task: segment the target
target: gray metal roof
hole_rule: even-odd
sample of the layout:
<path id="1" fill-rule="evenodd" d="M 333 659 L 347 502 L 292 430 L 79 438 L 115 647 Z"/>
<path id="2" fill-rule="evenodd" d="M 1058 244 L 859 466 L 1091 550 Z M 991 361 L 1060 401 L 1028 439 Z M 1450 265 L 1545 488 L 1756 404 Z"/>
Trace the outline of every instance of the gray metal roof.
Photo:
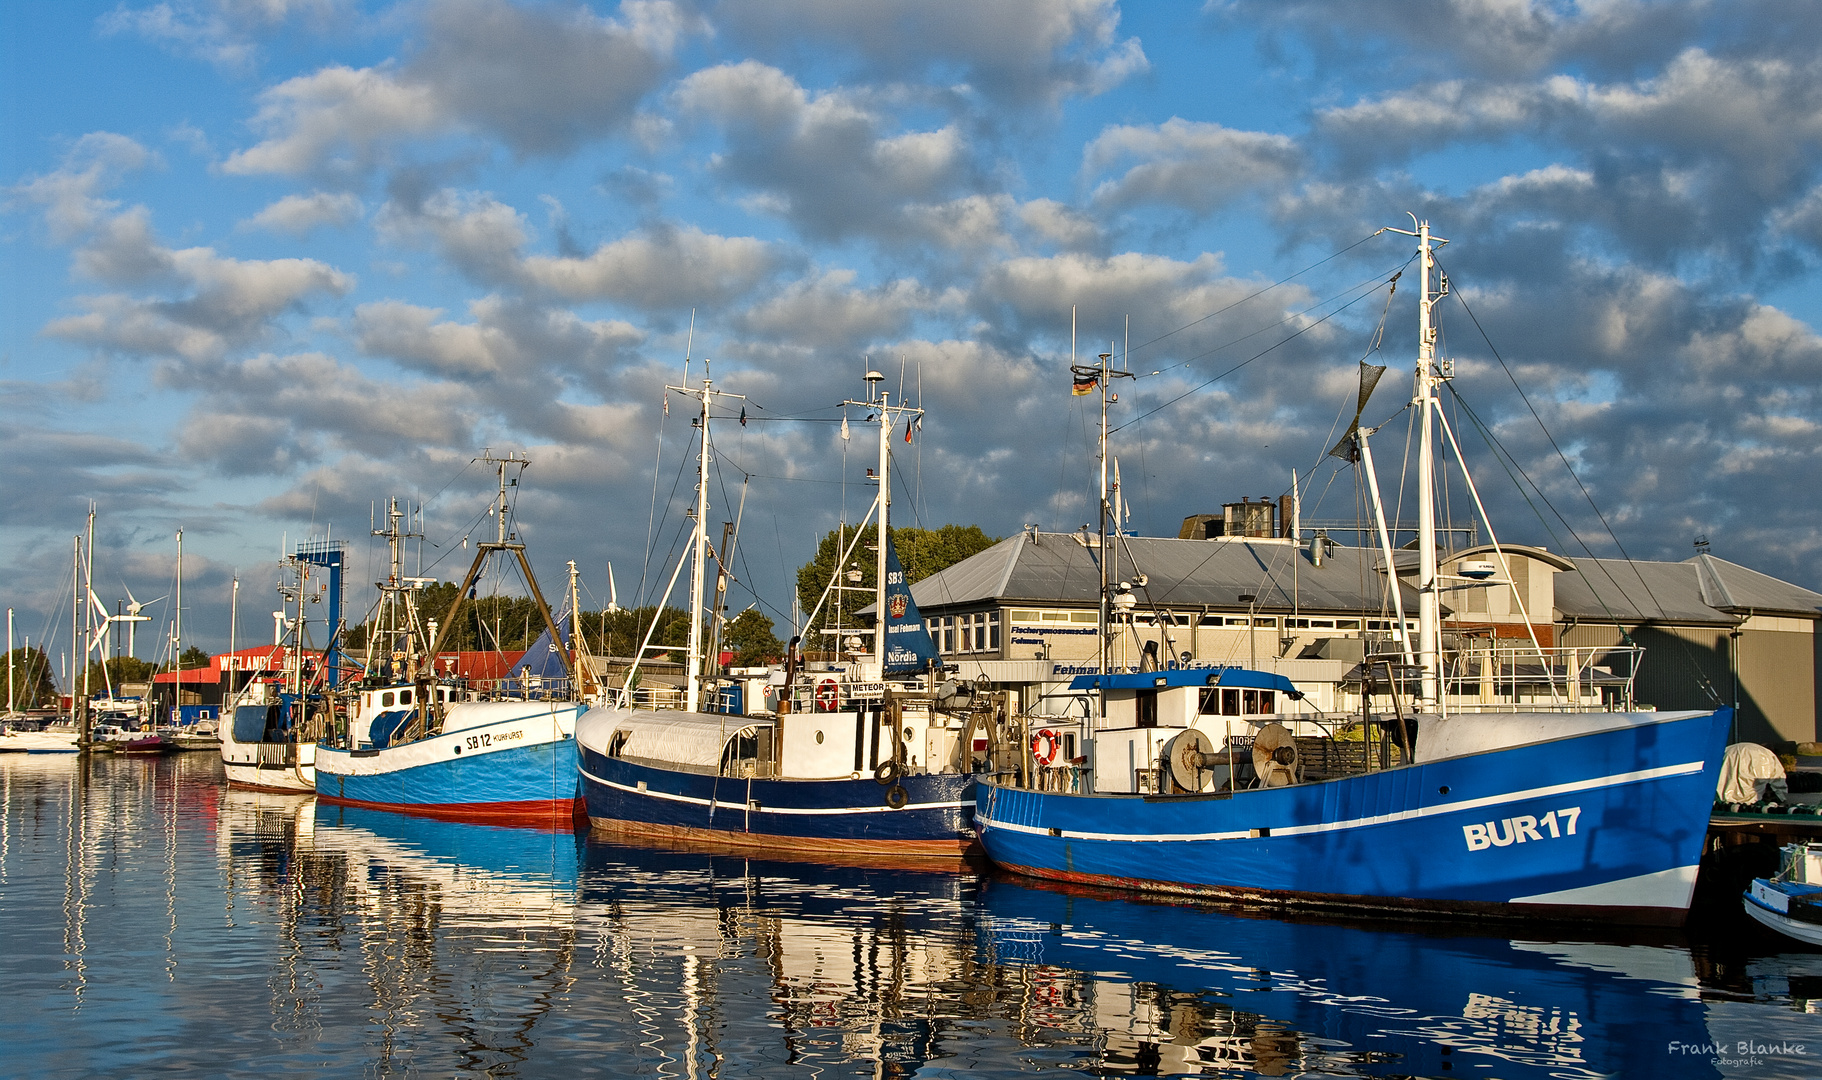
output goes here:
<path id="1" fill-rule="evenodd" d="M 1556 607 L 1560 618 L 1606 622 L 1730 625 L 1748 614 L 1822 618 L 1822 595 L 1705 553 L 1677 563 L 1582 558 L 1574 560 L 1579 572 L 1558 574 L 1555 580 Z"/>
<path id="2" fill-rule="evenodd" d="M 1334 546 L 1322 567 L 1313 566 L 1306 547 L 1279 541 L 1241 539 L 1191 540 L 1172 538 L 1126 537 L 1119 544 L 1113 580 L 1133 582 L 1141 610 L 1152 604 L 1177 610 L 1202 608 L 1355 613 L 1380 610 L 1384 577 L 1375 566 L 1375 550 Z M 924 614 L 993 603 L 1096 605 L 1099 593 L 1098 538 L 1078 533 L 1021 533 L 912 586 L 913 597 Z M 1416 612 L 1416 592 L 1402 587 L 1407 614 Z M 1138 574 L 1144 573 L 1148 585 L 1137 588 Z"/>

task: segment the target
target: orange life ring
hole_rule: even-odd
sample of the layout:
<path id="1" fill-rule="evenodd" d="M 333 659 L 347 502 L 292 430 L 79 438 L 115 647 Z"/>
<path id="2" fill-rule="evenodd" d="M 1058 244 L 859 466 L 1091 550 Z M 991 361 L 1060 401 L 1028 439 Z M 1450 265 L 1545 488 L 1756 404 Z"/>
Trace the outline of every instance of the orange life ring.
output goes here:
<path id="1" fill-rule="evenodd" d="M 1054 763 L 1058 756 L 1061 744 L 1060 736 L 1052 729 L 1041 729 L 1032 737 L 1031 746 L 1033 756 L 1039 765 L 1048 767 Z"/>
<path id="2" fill-rule="evenodd" d="M 824 712 L 834 712 L 839 706 L 839 691 L 837 683 L 832 679 L 826 679 L 817 684 L 815 695 L 815 706 L 817 711 Z"/>

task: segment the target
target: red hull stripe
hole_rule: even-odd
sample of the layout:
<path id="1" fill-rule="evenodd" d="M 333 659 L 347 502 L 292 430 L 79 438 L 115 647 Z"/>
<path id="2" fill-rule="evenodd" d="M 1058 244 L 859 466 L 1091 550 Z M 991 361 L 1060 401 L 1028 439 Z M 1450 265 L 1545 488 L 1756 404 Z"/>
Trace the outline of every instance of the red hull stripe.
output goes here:
<path id="1" fill-rule="evenodd" d="M 586 821 L 586 809 L 581 798 L 445 804 L 399 804 L 379 803 L 333 796 L 318 792 L 318 799 L 325 804 L 357 807 L 430 818 L 480 824 L 549 827 L 572 829 Z"/>

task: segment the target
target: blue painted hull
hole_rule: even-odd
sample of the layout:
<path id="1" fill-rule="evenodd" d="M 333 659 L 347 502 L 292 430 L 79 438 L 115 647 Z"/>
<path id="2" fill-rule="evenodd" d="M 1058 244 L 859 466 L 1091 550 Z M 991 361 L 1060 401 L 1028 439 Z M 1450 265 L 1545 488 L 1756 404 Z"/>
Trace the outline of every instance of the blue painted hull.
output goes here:
<path id="1" fill-rule="evenodd" d="M 1281 788 L 1197 796 L 1065 795 L 1020 790 L 982 782 L 974 818 L 988 857 L 1008 869 L 1038 877 L 1160 892 L 1225 896 L 1271 903 L 1447 911 L 1678 924 L 1686 912 L 1700 856 L 1731 710 L 1451 758 L 1359 776 Z"/>
<path id="2" fill-rule="evenodd" d="M 603 831 L 675 841 L 708 842 L 776 851 L 823 854 L 957 857 L 972 846 L 973 777 L 959 774 L 906 775 L 899 780 L 909 800 L 897 810 L 886 804 L 888 788 L 869 778 L 821 780 L 739 779 L 657 768 L 603 755 L 582 744 L 581 786 L 591 824 Z"/>
<path id="3" fill-rule="evenodd" d="M 376 773 L 351 772 L 344 767 L 349 751 L 319 746 L 318 750 L 317 794 L 325 802 L 487 823 L 537 825 L 573 823 L 578 816 L 576 743 L 573 738 L 532 744 L 486 754 L 430 761 Z"/>

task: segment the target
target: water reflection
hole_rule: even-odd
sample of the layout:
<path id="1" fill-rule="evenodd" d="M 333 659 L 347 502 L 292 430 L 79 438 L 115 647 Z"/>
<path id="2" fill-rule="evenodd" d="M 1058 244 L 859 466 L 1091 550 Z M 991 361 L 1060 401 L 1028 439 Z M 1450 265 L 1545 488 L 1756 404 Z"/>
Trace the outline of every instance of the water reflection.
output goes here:
<path id="1" fill-rule="evenodd" d="M 464 825 L 221 788 L 218 763 L 177 758 L 160 761 L 0 760 L 0 984 L 8 987 L 0 1037 L 19 1073 L 74 1076 L 135 1073 L 145 1066 L 260 1077 L 327 1068 L 336 1073 L 535 1076 L 572 1072 L 674 1076 L 1012 1076 L 1053 1069 L 1084 1075 L 1815 1076 L 1822 1045 L 1822 953 L 1795 951 L 1747 923 L 1705 936 L 1576 941 L 1522 940 L 1332 922 L 1295 922 L 993 878 L 972 869 L 767 862 L 707 851 L 643 849 L 547 832 Z"/>

